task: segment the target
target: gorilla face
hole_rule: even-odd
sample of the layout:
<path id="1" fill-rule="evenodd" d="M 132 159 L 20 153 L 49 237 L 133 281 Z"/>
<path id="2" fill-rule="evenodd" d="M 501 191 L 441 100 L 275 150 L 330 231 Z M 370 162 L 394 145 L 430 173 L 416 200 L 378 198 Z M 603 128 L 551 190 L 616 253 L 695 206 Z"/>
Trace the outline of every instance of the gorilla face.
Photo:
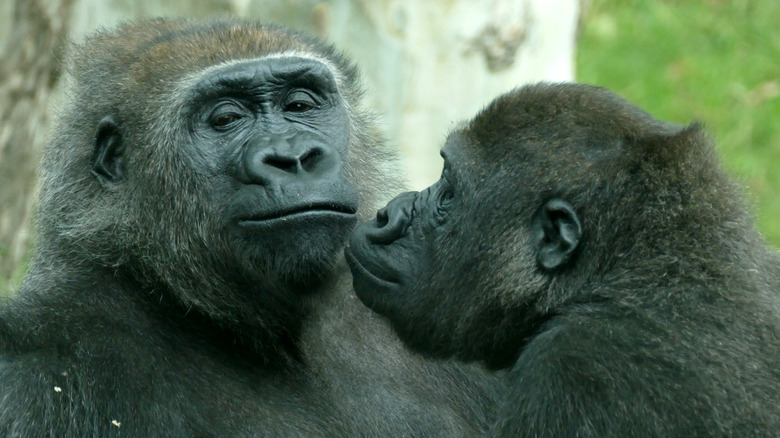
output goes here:
<path id="1" fill-rule="evenodd" d="M 155 225 L 148 226 L 177 231 L 164 236 L 178 241 L 167 245 L 161 241 L 160 257 L 167 257 L 166 248 L 181 247 L 181 241 L 201 246 L 196 252 L 211 255 L 203 272 L 222 266 L 231 266 L 218 274 L 230 278 L 256 278 L 268 287 L 286 285 L 298 289 L 328 275 L 341 254 L 349 234 L 356 222 L 358 190 L 345 174 L 344 165 L 350 141 L 350 121 L 331 69 L 320 60 L 295 57 L 271 57 L 216 65 L 181 81 L 170 111 L 182 115 L 183 128 L 162 131 L 170 137 L 157 141 L 160 158 L 176 170 L 173 179 L 157 171 L 159 166 L 141 150 L 124 146 L 132 141 L 125 136 L 125 128 L 112 117 L 105 117 L 97 129 L 92 171 L 103 185 L 115 190 L 136 191 L 140 185 L 159 195 L 135 200 Z"/>
<path id="2" fill-rule="evenodd" d="M 317 61 L 298 58 L 277 58 L 236 64 L 209 72 L 199 79 L 191 92 L 193 136 L 206 168 L 212 172 L 218 192 L 224 193 L 221 220 L 232 244 L 250 259 L 261 260 L 268 258 L 270 249 L 274 251 L 272 259 L 296 261 L 282 266 L 295 265 L 294 274 L 301 276 L 301 266 L 314 273 L 326 271 L 322 263 L 332 264 L 339 255 L 355 223 L 359 192 L 344 174 L 343 164 L 349 145 L 350 127 L 345 106 L 338 92 L 335 80 L 328 67 Z"/>
<path id="3" fill-rule="evenodd" d="M 202 24 L 185 20 L 149 20 L 123 26 L 118 32 L 99 32 L 75 49 L 69 68 L 73 80 L 52 141 L 42 159 L 39 233 L 42 239 L 62 253 L 80 256 L 73 264 L 94 265 L 138 282 L 142 288 L 161 292 L 172 301 L 225 323 L 255 324 L 267 331 L 271 320 L 287 328 L 305 312 L 309 294 L 330 291 L 329 282 L 340 278 L 337 268 L 350 233 L 359 217 L 368 218 L 378 200 L 397 190 L 398 181 L 393 172 L 394 153 L 386 148 L 372 112 L 364 106 L 356 68 L 330 46 L 282 28 L 221 19 Z"/>

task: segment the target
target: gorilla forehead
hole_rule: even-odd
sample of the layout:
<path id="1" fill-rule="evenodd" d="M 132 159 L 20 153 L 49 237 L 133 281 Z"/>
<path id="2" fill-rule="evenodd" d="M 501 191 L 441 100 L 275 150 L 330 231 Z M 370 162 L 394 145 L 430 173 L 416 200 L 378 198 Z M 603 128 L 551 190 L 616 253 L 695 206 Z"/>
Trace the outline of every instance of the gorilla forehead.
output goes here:
<path id="1" fill-rule="evenodd" d="M 477 115 L 467 127 L 468 132 L 480 139 L 510 139 L 519 136 L 532 139 L 536 136 L 548 139 L 567 135 L 600 133 L 605 136 L 636 139 L 659 134 L 674 134 L 680 130 L 680 126 L 658 120 L 648 113 L 606 89 L 601 87 L 570 83 L 558 84 L 540 83 L 519 88 L 496 99 Z M 556 123 L 556 128 L 551 134 L 545 124 Z M 562 126 L 561 121 L 567 122 Z"/>
<path id="2" fill-rule="evenodd" d="M 558 84 L 540 83 L 519 88 L 496 99 L 483 109 L 475 118 L 453 134 L 447 141 L 447 147 L 466 150 L 474 157 L 470 161 L 458 160 L 459 165 L 474 163 L 475 171 L 484 173 L 505 172 L 528 168 L 525 164 L 532 161 L 538 164 L 531 168 L 543 174 L 555 173 L 554 168 L 563 164 L 568 171 L 562 177 L 569 180 L 573 173 L 591 172 L 593 164 L 601 166 L 618 157 L 631 160 L 641 159 L 646 152 L 645 144 L 680 133 L 683 128 L 679 125 L 657 120 L 648 113 L 604 88 L 578 84 Z"/>
<path id="3" fill-rule="evenodd" d="M 195 22 L 185 19 L 158 19 L 127 23 L 111 32 L 101 32 L 87 39 L 76 51 L 82 51 L 82 56 L 73 57 L 79 62 L 72 66 L 75 76 L 86 82 L 93 81 L 99 83 L 105 80 L 105 75 L 122 78 L 123 89 L 128 93 L 148 94 L 150 86 L 162 92 L 193 72 L 201 72 L 212 67 L 227 63 L 233 63 L 273 56 L 293 56 L 315 58 L 328 65 L 332 72 L 341 71 L 350 79 L 355 75 L 354 68 L 329 46 L 311 38 L 276 25 L 266 25 L 234 19 L 216 19 L 203 22 Z"/>

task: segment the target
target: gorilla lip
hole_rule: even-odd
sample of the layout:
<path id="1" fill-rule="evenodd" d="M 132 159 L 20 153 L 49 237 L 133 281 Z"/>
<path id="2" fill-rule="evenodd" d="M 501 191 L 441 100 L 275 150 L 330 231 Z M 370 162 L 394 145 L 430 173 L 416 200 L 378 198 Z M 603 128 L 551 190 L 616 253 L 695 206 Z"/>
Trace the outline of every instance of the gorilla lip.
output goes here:
<path id="1" fill-rule="evenodd" d="M 349 205 L 330 203 L 311 203 L 280 210 L 262 213 L 252 216 L 239 219 L 239 224 L 250 223 L 264 222 L 276 220 L 285 220 L 297 216 L 303 216 L 313 214 L 333 214 L 350 216 L 354 216 L 357 211 L 356 207 Z"/>
<path id="2" fill-rule="evenodd" d="M 374 282 L 385 287 L 393 287 L 398 285 L 398 281 L 390 280 L 382 277 L 375 273 L 361 262 L 359 258 L 354 254 L 354 250 L 350 244 L 345 250 L 345 256 L 351 268 L 358 271 L 366 277 L 374 280 Z M 357 274 L 353 270 L 353 275 Z"/>

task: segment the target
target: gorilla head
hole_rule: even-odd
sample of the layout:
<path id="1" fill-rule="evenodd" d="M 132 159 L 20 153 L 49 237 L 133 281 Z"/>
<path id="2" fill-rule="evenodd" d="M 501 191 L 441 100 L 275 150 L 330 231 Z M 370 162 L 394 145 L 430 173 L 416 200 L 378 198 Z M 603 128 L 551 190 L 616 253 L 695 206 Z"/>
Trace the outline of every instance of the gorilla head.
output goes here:
<path id="1" fill-rule="evenodd" d="M 222 320 L 263 320 L 263 326 L 296 307 L 300 294 L 315 289 L 329 276 L 358 217 L 366 214 L 387 185 L 394 187 L 372 163 L 388 163 L 379 146 L 379 134 L 368 113 L 355 111 L 360 93 L 355 69 L 328 46 L 278 27 L 228 21 L 198 22 L 154 20 L 121 26 L 117 31 L 97 34 L 77 49 L 70 67 L 69 97 L 43 162 L 39 221 L 42 246 L 68 255 L 73 266 L 98 265 L 140 281 L 145 287 L 164 293 L 170 291 L 187 306 Z"/>
<path id="2" fill-rule="evenodd" d="M 720 168 L 716 155 L 698 125 L 680 127 L 659 121 L 604 89 L 576 84 L 542 85 L 524 87 L 499 98 L 448 137 L 442 152 L 444 167 L 440 180 L 422 192 L 403 193 L 354 231 L 347 252 L 356 292 L 365 305 L 388 318 L 402 340 L 418 351 L 432 356 L 484 361 L 489 367 L 511 367 L 504 410 L 494 430 L 499 436 L 665 436 L 774 435 L 780 426 L 780 320 L 777 290 L 780 284 L 780 262 L 754 229 L 740 189 Z"/>

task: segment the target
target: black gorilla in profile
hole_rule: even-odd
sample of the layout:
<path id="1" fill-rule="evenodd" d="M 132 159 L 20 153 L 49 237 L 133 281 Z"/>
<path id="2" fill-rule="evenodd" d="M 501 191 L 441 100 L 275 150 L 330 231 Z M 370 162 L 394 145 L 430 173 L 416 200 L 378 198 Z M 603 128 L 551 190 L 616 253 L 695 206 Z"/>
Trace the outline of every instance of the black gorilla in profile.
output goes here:
<path id="1" fill-rule="evenodd" d="M 134 437 L 351 436 L 473 435 L 486 429 L 491 405 L 490 381 L 457 367 L 433 365 L 406 353 L 387 326 L 354 299 L 342 251 L 355 223 L 375 209 L 377 200 L 399 186 L 391 170 L 394 157 L 385 152 L 370 113 L 361 109 L 355 68 L 327 45 L 277 27 L 227 20 L 208 21 L 154 20 L 123 24 L 114 31 L 100 32 L 75 49 L 68 69 L 67 96 L 43 159 L 36 254 L 17 297 L 0 310 L 0 435 L 16 437 L 130 436 Z"/>
<path id="2" fill-rule="evenodd" d="M 508 368 L 505 403 L 492 433 L 505 437 L 776 436 L 780 430 L 780 260 L 754 229 L 739 187 L 721 170 L 715 152 L 697 125 L 681 128 L 657 120 L 602 88 L 573 84 L 541 85 L 525 87 L 497 99 L 474 119 L 450 135 L 442 152 L 445 162 L 441 180 L 422 192 L 402 194 L 354 232 L 347 252 L 358 296 L 367 305 L 390 320 L 400 337 L 413 348 L 432 356 L 484 361 L 493 368 Z"/>

